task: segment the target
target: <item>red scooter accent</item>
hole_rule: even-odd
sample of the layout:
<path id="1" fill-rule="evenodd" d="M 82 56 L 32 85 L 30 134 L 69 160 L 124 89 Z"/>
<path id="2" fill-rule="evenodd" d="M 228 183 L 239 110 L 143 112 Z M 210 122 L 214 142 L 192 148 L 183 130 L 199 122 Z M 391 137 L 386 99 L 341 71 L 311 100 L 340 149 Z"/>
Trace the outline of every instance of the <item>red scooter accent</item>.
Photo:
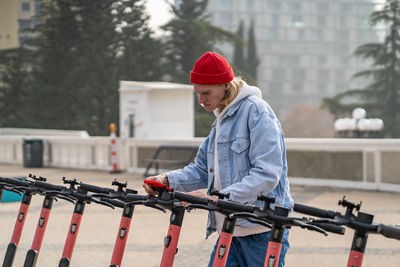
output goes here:
<path id="1" fill-rule="evenodd" d="M 163 252 L 162 259 L 160 266 L 162 267 L 166 267 L 174 265 L 173 264 L 174 258 L 177 251 L 177 246 L 179 238 L 181 227 L 182 226 L 172 225 L 172 223 L 169 227 L 167 235 L 164 239 L 164 245 L 165 247 Z"/>
<path id="2" fill-rule="evenodd" d="M 169 187 L 163 184 L 153 180 L 144 180 L 144 183 L 148 184 L 150 187 L 155 188 L 160 188 L 160 189 L 164 188 L 169 191 L 173 191 L 172 188 Z"/>
<path id="3" fill-rule="evenodd" d="M 30 199 L 32 195 L 28 193 L 25 193 L 22 201 L 20 207 L 16 221 L 10 243 L 14 243 L 18 246 L 22 232 L 27 215 L 29 210 L 30 204 Z M 29 201 L 27 204 L 25 198 L 26 200 L 29 196 Z"/>
<path id="4" fill-rule="evenodd" d="M 121 266 L 123 256 L 127 240 L 127 235 L 128 237 L 131 221 L 131 219 L 126 218 L 122 218 L 121 221 L 119 228 L 119 235 L 116 240 L 114 248 L 110 265 L 117 266 Z"/>
<path id="5" fill-rule="evenodd" d="M 11 267 L 13 263 L 15 254 L 20 240 L 25 221 L 28 213 L 31 200 L 32 196 L 32 193 L 27 191 L 24 195 L 22 200 L 15 224 L 11 240 L 7 248 L 3 263 L 3 267 Z"/>
<path id="6" fill-rule="evenodd" d="M 230 248 L 233 236 L 232 234 L 224 232 L 221 232 L 218 243 L 217 247 L 217 251 L 216 251 L 213 263 L 213 267 L 224 267 L 226 264 L 229 253 Z"/>
<path id="7" fill-rule="evenodd" d="M 41 247 L 44 236 L 46 229 L 51 210 L 49 209 L 43 208 L 41 212 L 38 224 L 36 230 L 34 239 L 32 243 L 31 249 L 37 250 L 39 252 Z"/>
<path id="8" fill-rule="evenodd" d="M 66 241 L 64 247 L 62 255 L 62 258 L 66 258 L 71 259 L 75 245 L 80 226 L 82 218 L 82 214 L 74 213 L 71 219 L 70 226 Z"/>
<path id="9" fill-rule="evenodd" d="M 352 250 L 350 253 L 347 265 L 347 267 L 360 267 L 362 264 L 364 253 Z"/>
<path id="10" fill-rule="evenodd" d="M 278 266 L 281 249 L 281 243 L 275 242 L 270 241 L 269 243 L 268 241 L 268 247 L 264 264 L 264 267 L 276 267 Z"/>
<path id="11" fill-rule="evenodd" d="M 122 261 L 129 232 L 132 218 L 133 214 L 134 206 L 125 206 L 123 210 L 123 215 L 120 223 L 117 237 L 115 243 L 111 261 L 109 266 L 121 266 Z"/>
<path id="12" fill-rule="evenodd" d="M 37 227 L 35 233 L 31 248 L 27 253 L 25 258 L 24 267 L 32 267 L 36 265 L 37 260 L 40 250 L 45 233 L 47 226 L 48 221 L 50 217 L 50 214 L 54 198 L 51 196 L 46 195 L 43 204 L 42 208 Z"/>

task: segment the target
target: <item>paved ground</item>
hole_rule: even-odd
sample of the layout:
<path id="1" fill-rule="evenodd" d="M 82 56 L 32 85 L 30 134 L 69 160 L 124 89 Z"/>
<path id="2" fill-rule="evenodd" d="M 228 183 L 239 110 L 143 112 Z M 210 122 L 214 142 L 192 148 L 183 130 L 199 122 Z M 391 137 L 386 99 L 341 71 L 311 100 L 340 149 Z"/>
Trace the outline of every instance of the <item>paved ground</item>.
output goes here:
<path id="1" fill-rule="evenodd" d="M 86 207 L 74 253 L 71 266 L 108 266 L 121 216 L 121 210 L 113 210 L 102 206 L 91 204 Z M 295 201 L 328 209 L 343 211 L 337 204 L 344 194 L 349 201 L 357 202 L 362 200 L 362 211 L 376 215 L 374 221 L 389 224 L 400 224 L 400 194 L 368 191 L 292 186 L 292 194 Z M 348 254 L 352 239 L 353 231 L 348 228 L 344 236 L 330 235 L 326 237 L 317 233 L 299 229 L 292 229 L 290 236 L 291 248 L 286 258 L 288 267 L 318 266 L 331 267 L 346 266 Z M 163 239 L 169 223 L 169 215 L 152 209 L 138 206 L 135 211 L 122 266 L 159 266 L 163 245 Z M 197 210 L 185 215 L 174 266 L 202 267 L 207 265 L 210 252 L 217 238 L 215 234 L 205 241 L 205 227 L 207 216 L 205 211 Z M 0 177 L 25 176 L 30 173 L 47 177 L 50 183 L 60 183 L 63 176 L 69 179 L 74 178 L 80 181 L 108 187 L 115 177 L 120 181 L 128 181 L 129 188 L 138 189 L 140 194 L 145 194 L 141 187 L 142 179 L 139 175 L 124 173 L 118 174 L 96 171 L 85 171 L 50 168 L 30 169 L 12 165 L 0 165 Z M 71 203 L 60 200 L 54 204 L 38 261 L 36 266 L 57 266 L 61 256 L 73 208 Z M 400 266 L 400 241 L 390 239 L 377 235 L 369 236 L 363 267 L 379 266 L 392 267 Z M 27 251 L 31 245 L 42 203 L 43 197 L 34 195 L 17 253 L 14 266 L 22 266 Z M 0 222 L 2 231 L 0 231 L 0 261 L 4 258 L 6 247 L 10 240 L 18 209 L 20 204 L 16 202 L 0 204 Z"/>

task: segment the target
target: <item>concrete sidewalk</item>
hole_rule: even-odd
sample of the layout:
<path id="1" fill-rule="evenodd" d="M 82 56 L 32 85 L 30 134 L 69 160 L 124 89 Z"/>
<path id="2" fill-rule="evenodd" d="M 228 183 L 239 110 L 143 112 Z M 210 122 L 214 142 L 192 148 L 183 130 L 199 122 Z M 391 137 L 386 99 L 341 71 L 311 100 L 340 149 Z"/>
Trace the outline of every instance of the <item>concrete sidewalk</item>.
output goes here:
<path id="1" fill-rule="evenodd" d="M 115 210 L 96 204 L 86 206 L 78 238 L 70 266 L 109 266 L 112 252 L 121 216 L 121 209 Z M 348 200 L 354 202 L 363 201 L 361 211 L 375 215 L 374 221 L 389 224 L 400 224 L 400 194 L 392 193 L 326 188 L 292 186 L 292 195 L 295 201 L 323 208 L 345 212 L 337 204 L 344 194 Z M 352 229 L 347 229 L 344 237 L 332 234 L 326 237 L 318 233 L 296 228 L 291 230 L 290 237 L 291 248 L 286 256 L 286 266 L 292 267 L 315 266 L 333 267 L 346 265 L 353 234 Z M 169 222 L 169 212 L 165 214 L 153 209 L 136 206 L 122 266 L 159 266 L 163 248 L 163 241 Z M 208 213 L 198 209 L 185 215 L 178 245 L 179 250 L 175 258 L 175 266 L 203 267 L 207 265 L 210 253 L 217 238 L 216 234 L 205 240 L 205 229 Z M 79 181 L 97 185 L 110 187 L 112 182 L 116 177 L 120 182 L 128 181 L 129 188 L 136 189 L 143 195 L 142 176 L 127 173 L 111 174 L 106 172 L 48 168 L 29 169 L 14 165 L 0 165 L 0 176 L 6 177 L 19 176 L 26 176 L 30 173 L 48 178 L 48 182 L 61 184 L 61 179 L 64 175 L 68 179 L 75 178 Z M 54 203 L 38 261 L 36 266 L 57 266 L 61 256 L 73 209 L 73 204 L 61 200 Z M 386 238 L 379 235 L 370 235 L 363 263 L 363 267 L 382 266 L 400 266 L 400 241 Z M 30 208 L 15 259 L 14 266 L 22 266 L 27 251 L 31 245 L 43 200 L 43 196 L 33 196 Z M 20 203 L 0 203 L 0 221 L 1 225 L 0 238 L 0 260 L 3 260 L 6 248 L 10 240 Z"/>

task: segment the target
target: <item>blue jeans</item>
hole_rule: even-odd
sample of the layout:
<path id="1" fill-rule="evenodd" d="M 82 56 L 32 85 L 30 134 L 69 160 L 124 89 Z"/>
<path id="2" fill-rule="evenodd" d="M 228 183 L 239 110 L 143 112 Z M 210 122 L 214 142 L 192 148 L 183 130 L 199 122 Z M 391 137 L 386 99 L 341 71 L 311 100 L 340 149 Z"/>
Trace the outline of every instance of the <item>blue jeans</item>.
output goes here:
<path id="1" fill-rule="evenodd" d="M 271 231 L 268 231 L 260 234 L 256 234 L 248 236 L 242 237 L 233 237 L 227 261 L 226 266 L 229 267 L 233 267 L 238 266 L 243 267 L 247 266 L 252 267 L 260 267 L 264 266 L 265 258 Z M 289 230 L 286 229 L 282 242 L 282 246 L 278 266 L 280 267 L 284 267 L 285 263 L 285 256 L 290 246 L 288 240 Z M 209 263 L 207 267 L 212 267 L 218 243 L 218 239 L 211 254 Z"/>

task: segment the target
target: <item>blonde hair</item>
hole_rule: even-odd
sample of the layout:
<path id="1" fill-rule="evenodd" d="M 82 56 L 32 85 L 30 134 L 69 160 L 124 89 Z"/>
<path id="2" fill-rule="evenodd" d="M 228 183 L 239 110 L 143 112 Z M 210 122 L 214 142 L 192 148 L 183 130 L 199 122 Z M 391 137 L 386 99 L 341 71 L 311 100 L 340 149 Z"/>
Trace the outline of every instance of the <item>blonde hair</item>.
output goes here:
<path id="1" fill-rule="evenodd" d="M 225 84 L 225 86 L 229 88 L 226 92 L 225 95 L 225 96 L 219 104 L 218 107 L 218 109 L 220 112 L 235 99 L 238 94 L 240 89 L 242 86 L 243 85 L 242 80 L 240 77 L 233 77 L 235 78 L 231 81 Z"/>

